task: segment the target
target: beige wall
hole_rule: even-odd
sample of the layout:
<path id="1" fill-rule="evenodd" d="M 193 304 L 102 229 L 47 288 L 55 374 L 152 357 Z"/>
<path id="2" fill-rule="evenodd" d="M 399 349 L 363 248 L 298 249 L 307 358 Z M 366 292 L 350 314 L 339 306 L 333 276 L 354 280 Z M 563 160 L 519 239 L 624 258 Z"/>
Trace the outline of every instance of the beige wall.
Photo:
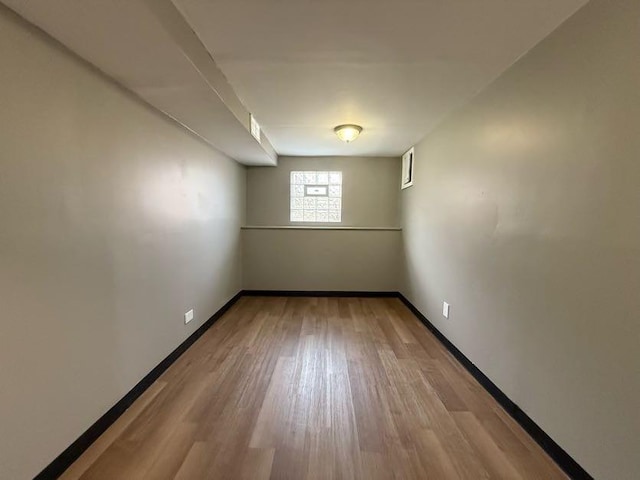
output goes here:
<path id="1" fill-rule="evenodd" d="M 290 172 L 296 170 L 336 170 L 343 172 L 343 199 L 342 226 L 379 227 L 397 227 L 399 223 L 399 209 L 400 159 L 391 157 L 285 157 L 279 157 L 278 167 L 250 167 L 247 171 L 247 225 L 290 225 L 289 217 L 290 195 Z"/>
<path id="2" fill-rule="evenodd" d="M 244 209 L 245 170 L 204 144 L 100 75 L 0 7 L 0 376 L 0 478 L 16 480 L 32 478 L 241 288 L 240 231 Z M 185 327 L 182 313 L 194 307 L 196 319 Z"/>
<path id="3" fill-rule="evenodd" d="M 640 56 L 638 52 L 640 4 L 637 0 L 593 0 L 465 108 L 454 115 L 416 146 L 416 182 L 402 196 L 406 274 L 405 295 L 460 349 L 584 467 L 598 479 L 636 480 L 640 471 L 640 232 Z M 442 301 L 452 303 L 450 320 L 441 316 Z"/>
<path id="4" fill-rule="evenodd" d="M 401 264 L 398 260 L 401 242 L 401 232 L 396 230 L 289 230 L 285 229 L 259 230 L 243 230 L 244 289 L 293 290 L 397 291 Z M 399 223 L 398 203 L 400 175 L 400 158 L 349 157 L 281 157 L 277 168 L 252 167 L 247 170 L 247 225 L 289 226 L 289 198 L 290 172 L 294 170 L 338 170 L 343 172 L 343 209 L 341 226 L 374 227 L 397 227 Z"/>
<path id="5" fill-rule="evenodd" d="M 401 231 L 307 230 L 243 230 L 243 243 L 244 288 L 255 290 L 358 291 L 398 291 L 400 267 Z"/>

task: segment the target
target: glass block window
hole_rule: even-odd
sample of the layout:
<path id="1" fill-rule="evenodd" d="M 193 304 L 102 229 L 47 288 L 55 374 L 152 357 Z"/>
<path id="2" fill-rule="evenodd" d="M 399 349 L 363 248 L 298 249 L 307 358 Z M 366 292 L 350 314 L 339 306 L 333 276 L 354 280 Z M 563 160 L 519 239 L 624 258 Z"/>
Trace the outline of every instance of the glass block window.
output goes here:
<path id="1" fill-rule="evenodd" d="M 292 171 L 290 175 L 290 222 L 297 222 L 341 223 L 342 193 L 342 172 L 334 171 Z"/>

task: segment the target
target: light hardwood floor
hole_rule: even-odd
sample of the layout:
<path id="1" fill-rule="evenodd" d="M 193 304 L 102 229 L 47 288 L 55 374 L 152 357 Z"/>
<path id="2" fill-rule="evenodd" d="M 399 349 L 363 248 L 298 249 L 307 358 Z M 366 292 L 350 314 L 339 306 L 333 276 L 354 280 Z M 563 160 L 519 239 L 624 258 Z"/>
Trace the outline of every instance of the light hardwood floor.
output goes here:
<path id="1" fill-rule="evenodd" d="M 345 479 L 558 479 L 567 477 L 459 364 L 397 298 L 288 298 L 244 297 L 211 328 L 63 475 L 63 479 Z"/>

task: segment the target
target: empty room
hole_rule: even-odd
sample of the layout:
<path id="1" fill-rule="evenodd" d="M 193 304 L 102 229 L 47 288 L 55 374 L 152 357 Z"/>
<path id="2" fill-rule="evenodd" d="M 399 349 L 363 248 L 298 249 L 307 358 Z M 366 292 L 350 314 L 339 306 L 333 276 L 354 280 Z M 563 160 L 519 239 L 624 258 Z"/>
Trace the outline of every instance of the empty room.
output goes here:
<path id="1" fill-rule="evenodd" d="M 0 480 L 494 480 L 639 480 L 640 473 L 640 0 L 0 0 Z"/>

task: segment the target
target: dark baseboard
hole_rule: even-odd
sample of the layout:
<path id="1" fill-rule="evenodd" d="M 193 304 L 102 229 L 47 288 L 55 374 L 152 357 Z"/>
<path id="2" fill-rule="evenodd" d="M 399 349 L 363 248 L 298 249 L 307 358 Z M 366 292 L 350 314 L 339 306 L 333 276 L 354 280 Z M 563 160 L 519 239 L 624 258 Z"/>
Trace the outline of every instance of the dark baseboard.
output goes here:
<path id="1" fill-rule="evenodd" d="M 585 470 L 559 445 L 502 391 L 452 343 L 406 298 L 398 292 L 398 297 L 412 312 L 465 368 L 494 398 L 513 419 L 530 435 L 570 478 L 577 480 L 594 480 L 592 476 Z"/>
<path id="2" fill-rule="evenodd" d="M 34 478 L 34 480 L 45 480 L 56 479 L 79 458 L 82 453 L 120 417 L 133 403 L 148 388 L 200 337 L 243 295 L 240 291 L 163 360 L 137 384 L 119 401 L 92 425 L 76 440 Z"/>
<path id="3" fill-rule="evenodd" d="M 398 297 L 400 293 L 384 291 L 382 292 L 360 291 L 314 291 L 270 290 L 245 290 L 241 293 L 246 296 L 264 296 L 287 297 L 366 297 L 370 298 L 377 297 Z"/>
<path id="4" fill-rule="evenodd" d="M 103 433 L 125 412 L 140 395 L 204 333 L 242 296 L 330 297 L 398 297 L 467 370 L 523 428 L 573 480 L 594 480 L 587 472 L 502 391 L 451 342 L 408 300 L 398 292 L 299 291 L 245 290 L 237 294 L 163 360 L 119 401 L 89 428 L 40 473 L 33 480 L 43 480 L 56 479 Z"/>

